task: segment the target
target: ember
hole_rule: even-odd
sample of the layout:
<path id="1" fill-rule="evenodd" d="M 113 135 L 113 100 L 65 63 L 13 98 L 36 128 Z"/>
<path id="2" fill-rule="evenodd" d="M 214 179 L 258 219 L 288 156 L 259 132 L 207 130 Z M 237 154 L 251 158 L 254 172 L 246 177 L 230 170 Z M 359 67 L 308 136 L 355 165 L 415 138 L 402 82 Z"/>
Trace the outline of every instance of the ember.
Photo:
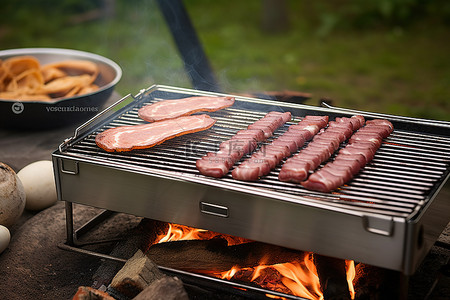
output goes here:
<path id="1" fill-rule="evenodd" d="M 196 273 L 211 276 L 236 282 L 243 282 L 252 283 L 269 290 L 310 299 L 324 299 L 316 267 L 314 263 L 314 254 L 310 252 L 304 252 L 298 251 L 298 256 L 293 261 L 275 264 L 270 264 L 269 253 L 259 261 L 259 265 L 251 267 L 243 267 L 236 265 L 226 271 L 204 270 L 195 270 Z M 169 224 L 167 231 L 157 236 L 152 245 L 185 240 L 210 240 L 216 238 L 221 238 L 226 240 L 229 246 L 253 242 L 253 241 L 238 237 L 218 233 L 206 230 L 174 224 Z M 346 265 L 348 286 L 352 300 L 355 294 L 352 282 L 355 276 L 355 267 L 353 261 L 345 261 Z"/>

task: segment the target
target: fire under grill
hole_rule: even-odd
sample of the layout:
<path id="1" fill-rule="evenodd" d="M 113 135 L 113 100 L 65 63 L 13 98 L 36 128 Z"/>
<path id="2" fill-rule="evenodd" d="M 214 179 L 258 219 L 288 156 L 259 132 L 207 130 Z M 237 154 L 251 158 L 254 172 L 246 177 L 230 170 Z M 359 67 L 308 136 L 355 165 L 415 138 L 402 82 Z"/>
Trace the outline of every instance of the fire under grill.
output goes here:
<path id="1" fill-rule="evenodd" d="M 320 254 L 359 262 L 412 274 L 449 221 L 450 203 L 439 191 L 448 187 L 450 156 L 450 122 L 445 122 L 363 112 L 330 107 L 316 107 L 236 96 L 236 103 L 232 107 L 208 114 L 218 121 L 208 130 L 179 137 L 148 149 L 116 153 L 106 152 L 95 145 L 95 135 L 111 127 L 146 123 L 137 116 L 138 108 L 153 102 L 190 96 L 220 94 L 163 86 L 153 86 L 133 97 L 129 95 L 77 129 L 73 137 L 66 140 L 53 154 L 53 159 L 59 199 L 72 203 L 79 203 L 167 222 L 171 222 L 210 230 L 295 249 L 315 252 Z M 273 110 L 292 112 L 293 120 L 275 132 L 275 137 L 286 131 L 289 125 L 295 124 L 307 115 L 328 115 L 332 119 L 359 113 L 368 118 L 386 118 L 396 126 L 394 132 L 385 140 L 372 161 L 350 182 L 331 193 L 323 193 L 306 190 L 302 185 L 278 181 L 280 166 L 256 182 L 235 181 L 230 174 L 220 179 L 206 177 L 198 173 L 194 162 L 208 152 L 217 150 L 220 143 Z"/>

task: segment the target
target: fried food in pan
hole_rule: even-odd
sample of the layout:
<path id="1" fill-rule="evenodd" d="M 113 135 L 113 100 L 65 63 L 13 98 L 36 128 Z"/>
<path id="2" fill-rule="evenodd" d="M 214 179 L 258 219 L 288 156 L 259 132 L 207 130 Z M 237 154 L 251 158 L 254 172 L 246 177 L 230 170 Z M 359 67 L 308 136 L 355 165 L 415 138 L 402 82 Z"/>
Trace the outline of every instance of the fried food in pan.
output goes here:
<path id="1" fill-rule="evenodd" d="M 32 56 L 24 56 L 26 55 L 9 58 L 0 62 L 0 99 L 16 100 L 21 101 L 47 101 L 80 95 L 87 93 L 93 92 L 99 88 L 94 82 L 97 78 L 99 73 L 99 68 L 95 63 L 85 60 L 68 60 L 44 65 L 40 65 L 39 61 Z"/>

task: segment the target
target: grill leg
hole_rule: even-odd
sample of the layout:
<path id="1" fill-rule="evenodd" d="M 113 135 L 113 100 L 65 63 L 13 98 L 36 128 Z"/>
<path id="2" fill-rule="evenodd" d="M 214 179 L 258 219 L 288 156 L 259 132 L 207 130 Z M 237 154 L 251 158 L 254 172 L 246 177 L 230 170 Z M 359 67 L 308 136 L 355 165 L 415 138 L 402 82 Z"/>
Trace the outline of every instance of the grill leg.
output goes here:
<path id="1" fill-rule="evenodd" d="M 66 219 L 66 243 L 70 246 L 75 246 L 75 236 L 73 222 L 73 203 L 69 202 L 66 201 L 65 205 Z"/>
<path id="2" fill-rule="evenodd" d="M 73 206 L 72 202 L 66 201 L 65 205 L 66 219 L 66 243 L 62 243 L 58 245 L 59 248 L 65 250 L 85 254 L 102 258 L 121 262 L 125 262 L 127 260 L 89 250 L 83 249 L 82 246 L 104 243 L 115 242 L 119 241 L 121 239 L 115 239 L 92 241 L 84 242 L 82 243 L 78 241 L 79 237 L 98 225 L 112 215 L 114 212 L 106 210 L 103 211 L 94 217 L 76 230 L 74 230 Z"/>
<path id="3" fill-rule="evenodd" d="M 408 298 L 409 282 L 410 276 L 409 276 L 402 273 L 400 274 L 399 283 L 399 299 L 405 300 L 409 299 Z"/>
<path id="4" fill-rule="evenodd" d="M 100 213 L 95 216 L 77 229 L 74 229 L 73 206 L 71 202 L 66 201 L 65 205 L 66 217 L 66 245 L 73 247 L 78 247 L 95 244 L 104 243 L 115 242 L 120 239 L 109 239 L 105 240 L 89 241 L 81 242 L 78 240 L 81 236 L 85 234 L 114 214 L 114 212 L 108 210 L 104 210 Z"/>
<path id="5" fill-rule="evenodd" d="M 386 273 L 386 278 L 384 278 L 384 286 L 381 290 L 380 299 L 392 299 L 407 300 L 408 298 L 409 282 L 410 276 L 406 275 L 399 271 L 395 271 L 391 270 Z"/>

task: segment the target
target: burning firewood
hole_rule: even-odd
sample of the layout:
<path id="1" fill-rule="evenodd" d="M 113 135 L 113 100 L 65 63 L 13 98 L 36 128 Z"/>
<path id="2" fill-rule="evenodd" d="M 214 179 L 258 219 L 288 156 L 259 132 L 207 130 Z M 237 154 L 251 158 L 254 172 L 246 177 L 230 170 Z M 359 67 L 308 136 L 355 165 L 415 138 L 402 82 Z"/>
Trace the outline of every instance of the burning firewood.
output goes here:
<path id="1" fill-rule="evenodd" d="M 345 260 L 338 259 L 330 257 L 315 254 L 314 257 L 314 261 L 317 271 L 319 278 L 322 291 L 323 291 L 324 299 L 345 300 L 350 300 L 351 298 L 347 281 L 346 276 L 346 267 Z"/>
<path id="2" fill-rule="evenodd" d="M 80 286 L 77 292 L 72 299 L 73 300 L 115 300 L 115 299 L 106 293 L 95 289 L 90 287 L 82 286 Z"/>
<path id="3" fill-rule="evenodd" d="M 150 259 L 158 265 L 188 271 L 194 271 L 198 272 L 207 271 L 221 272 L 229 270 L 234 266 L 247 267 L 254 267 L 263 264 L 270 265 L 294 261 L 302 260 L 304 256 L 303 252 L 269 244 L 257 242 L 251 242 L 230 246 L 228 246 L 227 241 L 221 238 L 214 238 L 209 240 L 184 240 L 161 243 L 152 245 L 146 253 Z"/>

